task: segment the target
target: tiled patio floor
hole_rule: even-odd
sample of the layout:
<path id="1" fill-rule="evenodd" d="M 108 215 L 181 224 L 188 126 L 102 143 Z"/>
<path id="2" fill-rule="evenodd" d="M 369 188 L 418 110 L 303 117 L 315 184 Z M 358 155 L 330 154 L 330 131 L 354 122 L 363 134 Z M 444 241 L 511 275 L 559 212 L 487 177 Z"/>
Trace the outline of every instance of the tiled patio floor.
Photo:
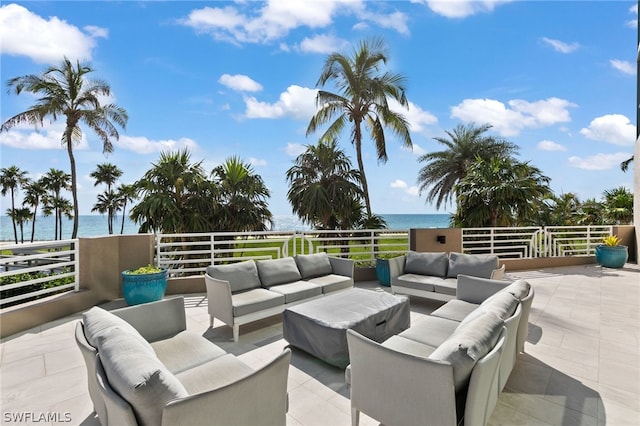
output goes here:
<path id="1" fill-rule="evenodd" d="M 490 421 L 494 425 L 640 425 L 640 267 L 628 263 L 624 269 L 612 270 L 593 265 L 509 273 L 510 278 L 526 278 L 535 288 L 536 294 L 532 307 L 526 353 L 520 356 Z M 86 387 L 86 372 L 82 358 L 73 338 L 73 331 L 78 314 L 5 339 L 0 343 L 0 412 L 2 424 L 19 424 L 14 416 L 30 414 L 41 421 L 25 422 L 39 425 L 56 424 L 97 424 Z M 349 393 L 344 381 L 343 372 L 299 351 L 294 351 L 289 374 L 289 399 L 288 425 L 350 425 Z M 281 320 L 279 316 L 242 327 L 239 343 L 231 342 L 231 329 L 216 321 L 213 329 L 208 329 L 207 301 L 203 295 L 188 295 L 186 299 L 188 328 L 198 332 L 251 365 L 259 365 L 279 353 L 286 344 L 282 337 Z M 412 323 L 418 322 L 442 303 L 411 297 Z M 46 422 L 39 418 L 40 413 L 57 415 L 59 422 Z M 379 423 L 361 415 L 361 425 L 375 425 Z M 358 283 L 363 287 L 375 288 L 378 283 Z M 111 302 L 107 307 L 117 306 L 118 302 Z"/>

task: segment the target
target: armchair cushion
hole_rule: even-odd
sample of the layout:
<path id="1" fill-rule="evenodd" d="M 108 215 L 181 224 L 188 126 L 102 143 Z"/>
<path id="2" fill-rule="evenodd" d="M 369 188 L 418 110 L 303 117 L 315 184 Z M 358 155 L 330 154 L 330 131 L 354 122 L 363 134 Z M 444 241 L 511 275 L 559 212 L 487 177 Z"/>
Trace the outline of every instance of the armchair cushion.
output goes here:
<path id="1" fill-rule="evenodd" d="M 404 270 L 404 273 L 410 274 L 427 275 L 431 276 L 444 277 L 447 275 L 448 259 L 445 252 L 437 253 L 408 251 L 406 255 Z"/>
<path id="2" fill-rule="evenodd" d="M 314 278 L 317 277 L 332 274 L 333 270 L 329 260 L 328 256 L 324 251 L 316 254 L 302 255 L 296 255 L 294 259 L 301 275 L 302 279 Z"/>
<path id="3" fill-rule="evenodd" d="M 212 277 L 221 280 L 229 282 L 232 294 L 233 293 L 256 288 L 260 288 L 261 284 L 258 275 L 258 271 L 254 260 L 248 260 L 246 261 L 222 265 L 212 265 L 207 267 L 206 273 Z"/>
<path id="4" fill-rule="evenodd" d="M 512 316 L 518 305 L 519 301 L 510 292 L 501 291 L 486 299 L 476 310 L 472 312 L 460 323 L 460 328 L 464 324 L 474 320 L 476 318 L 486 312 L 490 312 L 496 315 L 502 320 L 504 320 Z"/>
<path id="5" fill-rule="evenodd" d="M 449 254 L 448 267 L 448 277 L 454 278 L 461 274 L 469 275 L 484 278 L 491 278 L 493 270 L 498 268 L 498 257 L 491 255 L 472 255 L 452 252 Z"/>
<path id="6" fill-rule="evenodd" d="M 490 311 L 485 313 L 462 325 L 428 357 L 432 359 L 448 362 L 452 365 L 456 392 L 462 390 L 468 383 L 473 368 L 478 360 L 488 353 L 495 345 L 502 331 L 503 321 Z"/>
<path id="7" fill-rule="evenodd" d="M 171 400 L 188 396 L 187 391 L 177 378 L 164 366 L 154 354 L 149 354 L 140 341 L 116 325 L 97 337 L 99 356 L 110 385 L 117 391 L 119 395 L 129 403 L 133 409 L 139 424 L 144 425 L 158 425 L 162 423 L 162 417 L 163 407 Z"/>
<path id="8" fill-rule="evenodd" d="M 285 258 L 265 260 L 256 262 L 259 276 L 263 287 L 267 288 L 273 286 L 297 281 L 301 279 L 301 275 L 296 264 L 296 261 L 291 257 L 285 257 Z"/>
<path id="9" fill-rule="evenodd" d="M 139 333 L 132 325 L 121 318 L 97 306 L 83 313 L 84 334 L 87 340 L 94 348 L 98 348 L 98 338 L 112 328 L 117 327 L 124 333 L 128 334 L 139 341 L 147 353 L 153 353 L 152 347 Z"/>

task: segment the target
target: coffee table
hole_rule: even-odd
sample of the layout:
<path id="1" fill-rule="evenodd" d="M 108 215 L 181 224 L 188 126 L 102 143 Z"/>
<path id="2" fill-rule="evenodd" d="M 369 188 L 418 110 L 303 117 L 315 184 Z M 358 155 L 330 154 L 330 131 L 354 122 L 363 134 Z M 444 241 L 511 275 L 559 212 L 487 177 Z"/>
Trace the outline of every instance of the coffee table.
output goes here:
<path id="1" fill-rule="evenodd" d="M 289 344 L 313 355 L 330 364 L 343 368 L 349 364 L 349 357 L 346 334 L 346 329 L 352 329 L 373 340 L 380 342 L 410 327 L 410 309 L 408 296 L 395 296 L 386 292 L 351 288 L 287 308 L 283 314 L 283 335 Z"/>

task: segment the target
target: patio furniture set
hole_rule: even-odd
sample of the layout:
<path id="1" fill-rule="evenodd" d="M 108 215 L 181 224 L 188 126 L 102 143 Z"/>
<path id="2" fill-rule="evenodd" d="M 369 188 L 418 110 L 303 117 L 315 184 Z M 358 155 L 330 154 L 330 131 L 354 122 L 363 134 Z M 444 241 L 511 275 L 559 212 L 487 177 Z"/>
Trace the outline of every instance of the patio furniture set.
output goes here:
<path id="1" fill-rule="evenodd" d="M 456 287 L 452 299 L 417 324 L 410 326 L 408 297 L 353 287 L 353 262 L 321 253 L 272 260 L 208 266 L 205 276 L 211 324 L 215 316 L 233 328 L 233 339 L 238 341 L 239 325 L 283 312 L 283 337 L 291 345 L 345 370 L 345 380 L 351 391 L 352 424 L 358 425 L 360 411 L 386 424 L 486 424 L 525 340 L 533 290 L 525 281 L 508 282 L 495 279 L 498 258 L 457 254 L 445 255 L 447 271 L 457 268 L 471 275 L 475 269 L 488 278 L 460 274 L 454 278 Z M 84 313 L 76 328 L 76 340 L 87 365 L 89 393 L 101 424 L 239 424 L 285 424 L 288 406 L 287 380 L 291 351 L 290 347 L 260 368 L 254 369 L 199 334 L 187 331 L 183 297 L 174 298 L 110 311 L 95 307 Z M 392 267 L 392 283 L 405 273 L 442 273 L 443 258 L 432 253 L 408 253 Z"/>

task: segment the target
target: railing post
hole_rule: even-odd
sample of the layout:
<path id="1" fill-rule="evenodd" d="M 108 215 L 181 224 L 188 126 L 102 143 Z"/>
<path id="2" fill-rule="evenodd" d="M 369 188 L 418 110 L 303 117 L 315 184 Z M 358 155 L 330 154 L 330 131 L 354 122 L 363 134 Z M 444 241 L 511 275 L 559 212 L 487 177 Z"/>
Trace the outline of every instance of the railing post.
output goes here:
<path id="1" fill-rule="evenodd" d="M 73 250 L 74 268 L 74 281 L 75 285 L 74 287 L 74 291 L 78 291 L 80 287 L 79 286 L 80 277 L 79 266 L 78 240 L 79 239 L 75 239 L 72 243 Z"/>

